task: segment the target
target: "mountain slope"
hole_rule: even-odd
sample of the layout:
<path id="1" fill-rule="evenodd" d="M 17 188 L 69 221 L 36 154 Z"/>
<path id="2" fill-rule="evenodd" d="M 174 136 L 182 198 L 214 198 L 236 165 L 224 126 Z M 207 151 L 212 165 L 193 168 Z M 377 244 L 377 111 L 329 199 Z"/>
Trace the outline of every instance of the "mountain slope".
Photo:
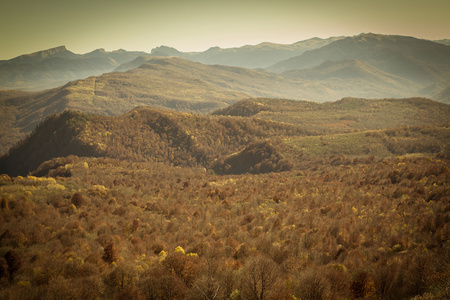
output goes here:
<path id="1" fill-rule="evenodd" d="M 417 95 L 417 91 L 422 87 L 419 84 L 382 71 L 368 64 L 358 60 L 342 60 L 340 61 L 326 61 L 318 66 L 308 69 L 292 70 L 281 73 L 282 76 L 292 79 L 301 79 L 319 82 L 332 90 L 341 98 L 350 95 L 354 97 L 375 98 L 399 98 L 407 96 L 411 97 Z"/>
<path id="2" fill-rule="evenodd" d="M 437 94 L 434 97 L 435 100 L 438 101 L 445 103 L 450 104 L 450 83 L 447 87 L 442 90 Z"/>
<path id="3" fill-rule="evenodd" d="M 147 105 L 155 107 L 176 109 L 185 111 L 208 112 L 250 96 L 281 97 L 298 99 L 311 97 L 313 92 L 306 90 L 299 93 L 299 89 L 306 81 L 298 80 L 287 80 L 281 76 L 264 71 L 258 71 L 241 68 L 216 65 L 206 65 L 176 57 L 153 57 L 149 56 L 137 58 L 139 67 L 125 72 L 117 72 L 89 78 L 68 84 L 64 89 L 70 91 L 66 99 L 69 100 L 68 108 L 104 114 L 114 114 L 123 113 L 137 106 Z"/>
<path id="4" fill-rule="evenodd" d="M 416 39 L 412 37 L 379 35 L 375 34 L 362 34 L 357 36 L 345 38 L 334 42 L 319 49 L 309 51 L 300 56 L 294 57 L 276 64 L 268 68 L 270 71 L 279 72 L 296 69 L 303 69 L 315 67 L 326 61 L 331 60 L 335 61 L 356 59 L 369 64 L 383 71 L 424 85 L 428 85 L 439 81 L 444 80 L 450 76 L 450 47 L 445 45 L 425 40 Z"/>
<path id="5" fill-rule="evenodd" d="M 449 46 L 450 46 L 450 39 L 442 39 L 440 40 L 434 40 L 434 42 L 442 44 Z"/>
<path id="6" fill-rule="evenodd" d="M 145 53 L 142 52 L 129 52 L 122 50 L 107 52 L 102 49 L 99 49 L 83 55 L 75 54 L 67 50 L 65 46 L 61 46 L 55 48 L 17 57 L 10 60 L 0 62 L 0 89 L 40 90 L 54 87 L 65 84 L 69 81 L 109 72 L 123 63 L 130 61 Z"/>
<path id="7" fill-rule="evenodd" d="M 93 146 L 83 143 L 77 138 L 85 127 L 88 116 L 73 112 L 66 112 L 59 115 L 55 115 L 49 118 L 34 130 L 32 134 L 14 147 L 10 151 L 7 155 L 0 157 L 0 173 L 21 174 L 27 174 L 30 170 L 38 167 L 43 161 L 56 157 L 62 157 L 74 154 L 82 156 L 99 156 L 99 154 Z"/>

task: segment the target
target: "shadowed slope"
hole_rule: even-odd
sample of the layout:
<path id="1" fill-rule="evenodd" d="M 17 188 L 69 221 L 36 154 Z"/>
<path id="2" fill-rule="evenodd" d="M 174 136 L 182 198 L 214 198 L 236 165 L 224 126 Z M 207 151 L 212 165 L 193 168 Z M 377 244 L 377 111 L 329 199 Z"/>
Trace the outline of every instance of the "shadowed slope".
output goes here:
<path id="1" fill-rule="evenodd" d="M 208 167 L 216 158 L 238 151 L 249 143 L 275 136 L 297 136 L 313 134 L 296 126 L 278 123 L 266 120 L 202 116 L 149 108 L 138 108 L 126 114 L 113 117 L 83 114 L 78 112 L 66 112 L 60 115 L 51 116 L 36 129 L 29 137 L 10 150 L 8 154 L 0 158 L 0 174 L 5 173 L 16 176 L 25 175 L 35 169 L 43 162 L 52 158 L 71 155 L 88 156 L 103 156 L 138 161 L 156 161 L 171 165 Z"/>

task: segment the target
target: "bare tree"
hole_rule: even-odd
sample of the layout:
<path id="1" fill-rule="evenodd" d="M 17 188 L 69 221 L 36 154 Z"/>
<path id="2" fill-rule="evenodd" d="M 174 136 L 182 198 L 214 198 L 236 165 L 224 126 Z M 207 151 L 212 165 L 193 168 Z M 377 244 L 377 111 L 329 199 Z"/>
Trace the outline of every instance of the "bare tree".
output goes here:
<path id="1" fill-rule="evenodd" d="M 279 278 L 279 269 L 277 264 L 270 258 L 263 256 L 256 256 L 250 258 L 245 264 L 242 271 L 242 291 L 244 299 L 260 300 L 267 299 L 268 296 L 273 286 L 275 285 Z"/>

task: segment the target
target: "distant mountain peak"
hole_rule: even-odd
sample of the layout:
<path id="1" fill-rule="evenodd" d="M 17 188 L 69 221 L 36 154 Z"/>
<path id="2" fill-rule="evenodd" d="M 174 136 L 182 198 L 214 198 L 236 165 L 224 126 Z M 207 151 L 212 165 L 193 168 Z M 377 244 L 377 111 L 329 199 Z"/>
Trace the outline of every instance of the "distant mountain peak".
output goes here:
<path id="1" fill-rule="evenodd" d="M 90 52 L 85 54 L 85 55 L 90 57 L 95 56 L 102 56 L 108 53 L 104 48 L 98 48 L 100 49 L 96 49 Z"/>
<path id="2" fill-rule="evenodd" d="M 45 50 L 40 51 L 29 54 L 28 55 L 28 56 L 43 57 L 43 58 L 49 56 L 53 55 L 67 51 L 66 46 L 62 45 L 63 46 L 60 46 L 52 48 Z"/>
<path id="3" fill-rule="evenodd" d="M 67 50 L 65 46 L 64 45 L 40 51 L 29 54 L 21 55 L 9 61 L 11 62 L 30 63 L 34 63 L 39 62 L 48 58 L 56 56 L 61 57 L 68 57 L 66 58 L 72 57 L 77 55 Z"/>
<path id="4" fill-rule="evenodd" d="M 175 48 L 162 45 L 160 46 L 155 48 L 151 50 L 151 55 L 162 56 L 178 56 L 182 53 L 176 49 Z"/>

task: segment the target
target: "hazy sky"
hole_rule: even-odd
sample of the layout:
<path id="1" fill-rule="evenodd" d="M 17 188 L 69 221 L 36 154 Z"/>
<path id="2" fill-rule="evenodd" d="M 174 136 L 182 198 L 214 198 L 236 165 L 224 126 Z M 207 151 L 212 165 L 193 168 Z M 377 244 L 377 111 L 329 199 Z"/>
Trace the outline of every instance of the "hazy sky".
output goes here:
<path id="1" fill-rule="evenodd" d="M 119 49 L 149 51 L 153 48 L 162 45 L 174 47 L 182 51 L 203 51 L 212 46 L 227 47 L 236 47 L 263 42 L 290 43 L 314 37 L 347 36 L 367 32 L 406 35 L 429 39 L 437 39 L 450 38 L 450 0 L 444 0 L 233 0 L 161 0 L 157 1 L 133 0 L 0 0 L 0 59 L 9 59 L 19 55 L 64 45 L 72 52 L 83 54 L 98 48 L 104 48 L 109 51 Z"/>

